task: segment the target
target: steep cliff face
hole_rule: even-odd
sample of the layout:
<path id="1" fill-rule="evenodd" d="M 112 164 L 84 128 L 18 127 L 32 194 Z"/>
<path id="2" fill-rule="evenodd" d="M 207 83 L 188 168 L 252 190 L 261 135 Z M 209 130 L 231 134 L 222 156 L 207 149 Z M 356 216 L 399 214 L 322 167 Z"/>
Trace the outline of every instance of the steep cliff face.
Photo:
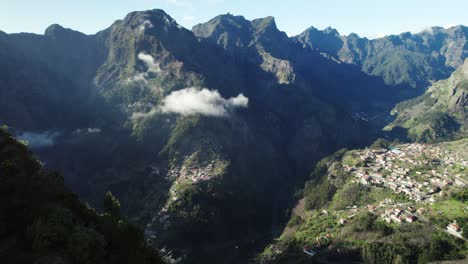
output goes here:
<path id="1" fill-rule="evenodd" d="M 387 85 L 409 85 L 413 87 L 422 88 L 429 85 L 431 81 L 443 79 L 449 77 L 453 70 L 461 66 L 467 55 L 467 43 L 468 29 L 462 25 L 449 28 L 433 27 L 416 34 L 408 33 L 410 32 L 370 40 L 366 38 L 361 38 L 357 35 L 341 36 L 333 29 L 318 30 L 312 27 L 294 38 L 301 44 L 330 55 L 343 62 L 356 65 L 369 75 L 381 77 Z"/>
<path id="2" fill-rule="evenodd" d="M 466 137 L 467 130 L 468 84 L 468 59 L 465 63 L 451 75 L 449 79 L 440 81 L 431 86 L 423 95 L 414 99 L 400 103 L 395 108 L 393 112 L 397 117 L 395 121 L 386 128 L 389 130 L 397 130 L 401 128 L 407 129 L 408 136 L 412 139 L 418 141 L 427 142 L 440 141 L 449 139 Z"/>

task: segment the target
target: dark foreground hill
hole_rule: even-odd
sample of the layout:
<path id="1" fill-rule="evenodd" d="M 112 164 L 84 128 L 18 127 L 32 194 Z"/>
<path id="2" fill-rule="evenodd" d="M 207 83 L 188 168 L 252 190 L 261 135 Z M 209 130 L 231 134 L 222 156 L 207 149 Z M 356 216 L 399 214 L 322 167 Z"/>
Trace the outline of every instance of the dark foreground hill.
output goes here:
<path id="1" fill-rule="evenodd" d="M 43 169 L 39 162 L 35 159 L 27 147 L 13 138 L 4 130 L 0 128 L 0 262 L 5 264 L 36 263 L 46 264 L 89 263 L 164 263 L 159 255 L 146 241 L 140 228 L 130 223 L 120 215 L 118 201 L 109 193 L 104 202 L 105 213 L 101 214 L 81 202 L 76 195 L 64 186 L 63 179 L 61 175 Z"/>

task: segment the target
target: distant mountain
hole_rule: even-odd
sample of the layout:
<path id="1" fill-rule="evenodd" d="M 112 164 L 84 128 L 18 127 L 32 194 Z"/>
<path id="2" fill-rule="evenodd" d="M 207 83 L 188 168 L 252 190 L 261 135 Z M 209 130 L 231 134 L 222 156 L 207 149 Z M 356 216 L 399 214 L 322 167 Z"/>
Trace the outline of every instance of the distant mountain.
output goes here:
<path id="1" fill-rule="evenodd" d="M 384 112 L 391 105 L 416 93 L 402 87 L 389 87 L 379 78 L 368 75 L 355 66 L 342 63 L 332 56 L 300 43 L 294 38 L 288 38 L 286 34 L 277 28 L 273 17 L 268 17 L 249 21 L 241 16 L 234 16 L 229 14 L 218 16 L 205 23 L 194 26 L 192 32 L 203 41 L 220 47 L 229 54 L 233 54 L 237 63 L 246 63 L 256 65 L 265 72 L 273 74 L 280 84 L 295 86 L 299 89 L 311 92 L 316 96 L 325 101 L 348 109 L 353 112 L 364 112 L 371 116 Z"/>
<path id="2" fill-rule="evenodd" d="M 463 138 L 467 136 L 468 126 L 468 58 L 463 65 L 453 73 L 449 79 L 440 81 L 431 86 L 423 95 L 413 99 L 399 103 L 392 112 L 397 116 L 395 121 L 388 126 L 386 129 L 398 131 L 402 128 L 408 130 L 408 135 L 412 140 L 424 142 L 431 142 L 457 138 Z"/>
<path id="3" fill-rule="evenodd" d="M 146 242 L 141 229 L 120 216 L 118 203 L 112 195 L 108 194 L 104 204 L 105 213 L 101 214 L 83 204 L 76 196 L 64 186 L 62 176 L 56 173 L 44 170 L 28 149 L 21 143 L 17 141 L 1 128 L 0 133 L 0 249 L 0 259 L 2 263 L 112 263 L 163 263 L 162 259 L 154 249 Z"/>
<path id="4" fill-rule="evenodd" d="M 348 36 L 340 36 L 335 29 L 328 28 L 322 31 L 312 27 L 295 37 L 295 40 L 303 45 L 325 53 L 343 62 L 356 65 L 369 75 L 382 77 L 386 84 L 393 85 L 403 84 L 414 87 L 423 88 L 433 81 L 447 78 L 453 70 L 461 66 L 464 60 L 468 55 L 468 28 L 460 25 L 446 29 L 439 27 L 433 27 L 416 34 L 407 32 L 399 35 L 393 35 L 371 40 L 352 34 Z"/>

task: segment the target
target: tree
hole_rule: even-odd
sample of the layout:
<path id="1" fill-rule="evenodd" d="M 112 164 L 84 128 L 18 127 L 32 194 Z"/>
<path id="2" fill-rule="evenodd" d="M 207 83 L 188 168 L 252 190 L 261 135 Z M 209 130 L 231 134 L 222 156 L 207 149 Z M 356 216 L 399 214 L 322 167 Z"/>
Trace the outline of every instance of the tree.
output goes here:
<path id="1" fill-rule="evenodd" d="M 387 149 L 390 145 L 390 143 L 384 139 L 380 138 L 376 140 L 370 147 L 372 149 L 380 149 L 384 148 Z"/>
<path id="2" fill-rule="evenodd" d="M 104 212 L 105 212 L 116 218 L 120 218 L 121 217 L 120 210 L 120 205 L 121 207 L 119 200 L 111 193 L 113 192 L 108 191 L 106 194 L 106 195 L 103 202 L 103 208 Z"/>

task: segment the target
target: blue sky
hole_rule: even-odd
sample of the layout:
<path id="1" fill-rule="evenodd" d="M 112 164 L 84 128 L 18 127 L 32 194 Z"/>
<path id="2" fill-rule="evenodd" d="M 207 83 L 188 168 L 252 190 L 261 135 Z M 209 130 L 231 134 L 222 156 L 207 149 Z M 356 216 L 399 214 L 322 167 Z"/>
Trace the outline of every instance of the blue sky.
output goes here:
<path id="1" fill-rule="evenodd" d="M 114 21 L 122 18 L 131 11 L 159 8 L 163 9 L 182 25 L 190 29 L 195 24 L 206 21 L 217 15 L 229 12 L 238 15 L 242 15 L 249 19 L 268 16 L 274 16 L 279 28 L 290 35 L 298 34 L 310 26 L 322 29 L 328 26 L 336 28 L 341 34 L 346 35 L 354 31 L 360 35 L 372 38 L 389 34 L 396 34 L 407 31 L 419 31 L 430 26 L 468 25 L 468 0 L 462 0 L 133 0 L 0 0 L 0 30 L 10 33 L 17 32 L 27 32 L 42 33 L 48 25 L 55 23 L 89 34 L 94 33 L 107 27 Z"/>

